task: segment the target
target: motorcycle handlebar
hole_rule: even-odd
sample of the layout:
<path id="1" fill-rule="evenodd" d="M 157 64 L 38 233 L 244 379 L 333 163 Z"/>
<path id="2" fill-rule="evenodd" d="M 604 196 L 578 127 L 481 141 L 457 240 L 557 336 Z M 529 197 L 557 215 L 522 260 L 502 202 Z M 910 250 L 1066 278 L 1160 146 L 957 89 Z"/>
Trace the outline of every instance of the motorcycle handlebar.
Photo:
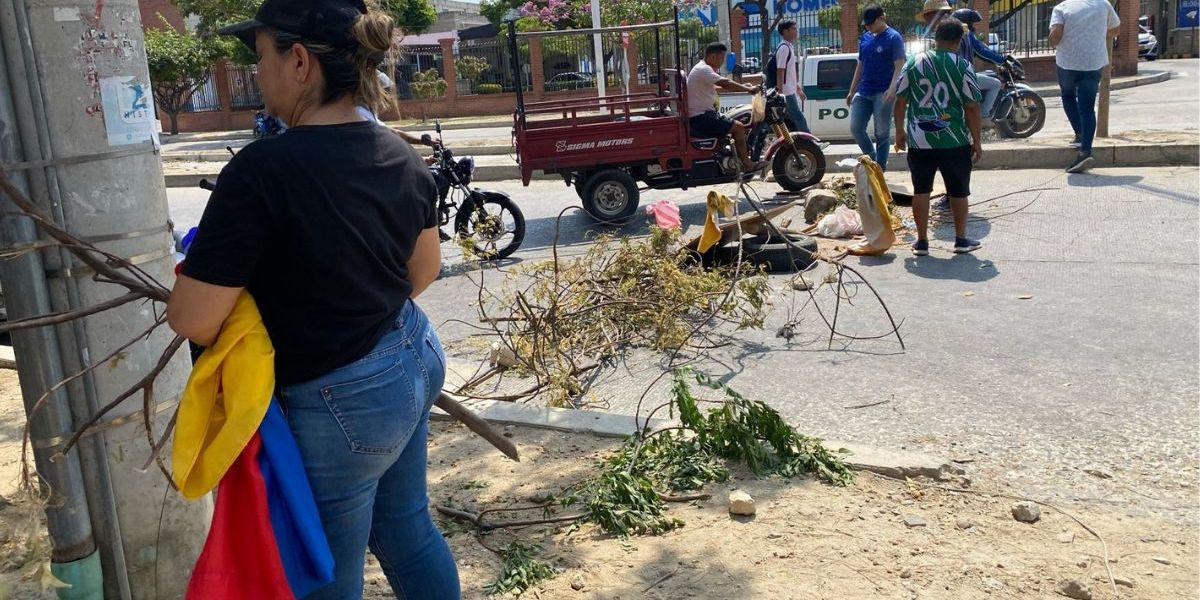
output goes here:
<path id="1" fill-rule="evenodd" d="M 206 179 L 201 179 L 198 185 L 200 188 L 209 191 L 215 191 L 215 183 L 211 182 Z"/>

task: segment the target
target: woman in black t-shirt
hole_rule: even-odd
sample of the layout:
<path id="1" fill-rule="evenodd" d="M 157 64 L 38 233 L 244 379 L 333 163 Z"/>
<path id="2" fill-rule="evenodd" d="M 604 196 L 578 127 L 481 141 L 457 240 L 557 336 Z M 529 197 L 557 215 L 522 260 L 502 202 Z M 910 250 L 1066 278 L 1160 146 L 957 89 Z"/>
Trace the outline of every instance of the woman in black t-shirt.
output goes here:
<path id="1" fill-rule="evenodd" d="M 446 375 L 442 347 L 427 318 L 412 300 L 436 279 L 440 266 L 435 183 L 415 151 L 391 131 L 359 116 L 356 105 L 383 111 L 388 101 L 374 72 L 392 46 L 392 19 L 357 0 L 266 0 L 254 19 L 221 30 L 238 37 L 258 54 L 258 80 L 268 112 L 283 119 L 291 127 L 279 137 L 254 142 L 237 154 L 221 173 L 167 307 L 171 327 L 201 345 L 212 344 L 243 289 L 254 297 L 274 346 L 277 393 L 297 440 L 335 562 L 335 581 L 306 598 L 344 600 L 362 598 L 365 549 L 375 553 L 398 598 L 450 600 L 460 598 L 458 575 L 449 548 L 430 518 L 426 488 L 426 447 L 428 413 Z"/>

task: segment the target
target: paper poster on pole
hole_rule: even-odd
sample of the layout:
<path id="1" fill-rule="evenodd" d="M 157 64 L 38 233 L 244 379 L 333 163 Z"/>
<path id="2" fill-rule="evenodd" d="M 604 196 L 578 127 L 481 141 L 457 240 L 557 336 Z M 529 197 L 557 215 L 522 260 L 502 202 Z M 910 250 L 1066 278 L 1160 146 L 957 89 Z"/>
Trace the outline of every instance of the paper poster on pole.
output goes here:
<path id="1" fill-rule="evenodd" d="M 104 119 L 109 145 L 125 145 L 141 143 L 155 139 L 155 119 L 149 84 L 134 76 L 116 76 L 101 79 L 100 84 Z"/>

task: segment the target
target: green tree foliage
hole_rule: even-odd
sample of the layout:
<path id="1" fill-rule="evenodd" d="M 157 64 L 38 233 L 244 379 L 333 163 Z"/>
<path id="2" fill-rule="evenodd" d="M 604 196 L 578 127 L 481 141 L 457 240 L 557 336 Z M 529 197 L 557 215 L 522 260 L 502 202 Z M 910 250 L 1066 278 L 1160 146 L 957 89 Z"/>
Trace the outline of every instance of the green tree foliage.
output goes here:
<path id="1" fill-rule="evenodd" d="M 503 21 L 505 15 L 511 10 L 519 10 L 526 0 L 483 0 L 480 4 L 480 14 L 485 17 L 493 24 L 500 25 Z"/>
<path id="2" fill-rule="evenodd" d="M 427 0 L 382 0 L 383 8 L 392 15 L 397 25 L 408 35 L 423 33 L 436 23 L 438 16 L 432 4 Z"/>
<path id="3" fill-rule="evenodd" d="M 923 0 L 881 0 L 880 5 L 886 13 L 886 19 L 889 25 L 904 35 L 914 34 L 918 25 L 924 26 L 923 21 L 918 20 L 914 14 L 923 7 Z"/>
<path id="4" fill-rule="evenodd" d="M 158 108 L 170 117 L 170 134 L 178 134 L 178 115 L 191 97 L 207 80 L 214 62 L 220 55 L 223 49 L 215 40 L 185 32 L 178 31 L 159 14 L 162 26 L 146 30 L 145 35 L 147 58 L 153 93 Z"/>
<path id="5" fill-rule="evenodd" d="M 263 0 L 173 0 L 174 4 L 186 15 L 194 15 L 200 19 L 196 29 L 201 35 L 212 35 L 222 26 L 252 18 Z M 407 34 L 421 33 L 429 29 L 437 20 L 437 14 L 429 0 L 380 0 L 383 9 L 392 15 L 399 27 Z M 248 64 L 254 61 L 254 56 L 234 39 L 230 44 L 223 46 L 225 56 L 243 64 Z"/>
<path id="6" fill-rule="evenodd" d="M 492 68 L 490 64 L 483 56 L 470 55 L 460 57 L 455 61 L 455 65 L 457 74 L 464 79 L 470 81 L 474 85 L 482 73 Z"/>
<path id="7" fill-rule="evenodd" d="M 819 10 L 817 14 L 818 25 L 828 30 L 839 31 L 841 26 L 841 7 L 838 5 L 831 5 Z"/>
<path id="8" fill-rule="evenodd" d="M 431 69 L 415 73 L 410 84 L 410 89 L 414 97 L 422 101 L 422 121 L 427 120 L 426 110 L 430 101 L 445 95 L 448 87 L 447 83 L 436 69 Z"/>

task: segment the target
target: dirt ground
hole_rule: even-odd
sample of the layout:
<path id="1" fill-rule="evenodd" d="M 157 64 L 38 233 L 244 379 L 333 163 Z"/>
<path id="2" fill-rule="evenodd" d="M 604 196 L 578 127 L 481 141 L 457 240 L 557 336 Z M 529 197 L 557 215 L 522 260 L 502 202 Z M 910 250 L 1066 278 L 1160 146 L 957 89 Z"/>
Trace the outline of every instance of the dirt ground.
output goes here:
<path id="1" fill-rule="evenodd" d="M 1105 580 L 1101 543 L 1069 518 L 1046 507 L 1038 524 L 1026 525 L 1010 517 L 1011 501 L 917 487 L 864 474 L 849 488 L 835 488 L 812 481 L 758 478 L 735 468 L 733 481 L 707 487 L 712 499 L 671 506 L 671 514 L 686 522 L 683 528 L 658 537 L 613 538 L 587 525 L 578 528 L 541 526 L 493 532 L 482 539 L 498 549 L 516 538 L 540 544 L 560 575 L 527 591 L 525 599 L 713 599 L 908 598 L 969 600 L 975 598 L 1063 598 L 1054 591 L 1060 580 L 1077 579 L 1089 585 L 1094 598 L 1114 598 Z M 597 458 L 618 444 L 616 440 L 524 428 L 509 428 L 523 455 L 520 463 L 510 462 L 460 425 L 438 422 L 432 428 L 430 444 L 430 496 L 433 503 L 479 509 L 527 505 L 532 497 L 555 491 L 586 476 Z M 1197 597 L 1199 541 L 1195 529 L 1164 520 L 1134 519 L 1096 508 L 1063 506 L 1102 535 L 1107 543 L 1114 575 L 1133 586 L 1119 586 L 1120 598 L 1156 600 Z M 14 495 L 22 414 L 14 373 L 0 370 L 0 492 L 16 504 L 0 503 L 0 599 L 47 598 L 32 578 L 12 569 L 21 552 L 19 530 L 29 522 L 30 506 Z M 439 518 L 458 561 L 465 599 L 485 598 L 484 587 L 497 576 L 501 562 L 467 526 Z M 754 518 L 730 517 L 727 508 L 728 491 L 737 488 L 752 494 L 758 511 Z M 393 598 L 374 561 L 367 572 L 367 600 Z M 906 526 L 912 516 L 924 521 L 925 526 Z M 987 481 L 975 481 L 972 489 L 988 490 Z"/>

